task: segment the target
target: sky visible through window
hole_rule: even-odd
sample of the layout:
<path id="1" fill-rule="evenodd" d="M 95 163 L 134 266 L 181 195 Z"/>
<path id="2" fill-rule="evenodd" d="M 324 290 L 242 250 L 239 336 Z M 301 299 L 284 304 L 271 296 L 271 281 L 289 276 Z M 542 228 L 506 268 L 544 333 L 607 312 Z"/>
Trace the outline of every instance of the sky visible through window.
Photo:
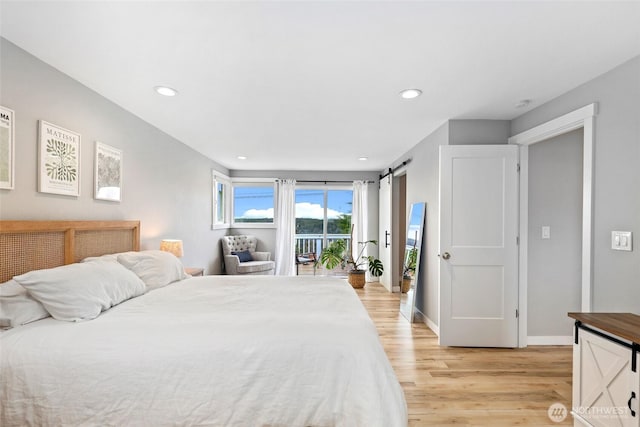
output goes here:
<path id="1" fill-rule="evenodd" d="M 351 220 L 352 206 L 352 190 L 297 189 L 296 192 L 296 234 L 324 234 L 324 198 L 325 190 L 327 193 L 327 207 L 326 211 L 327 219 L 327 227 L 326 232 L 329 234 L 349 234 Z"/>
<path id="2" fill-rule="evenodd" d="M 272 222 L 274 217 L 274 188 L 271 186 L 259 186 L 255 187 L 243 186 L 234 187 L 234 216 L 236 222 Z"/>
<path id="3" fill-rule="evenodd" d="M 257 221 L 268 219 L 273 219 L 274 209 L 274 192 L 273 187 L 253 187 L 239 186 L 234 188 L 234 215 L 236 221 L 249 220 Z M 296 189 L 296 217 L 323 220 L 324 216 L 324 189 Z M 329 220 L 336 219 L 346 215 L 350 216 L 352 211 L 352 190 L 328 190 L 327 205 L 327 216 Z"/>
<path id="4" fill-rule="evenodd" d="M 296 217 L 301 218 L 324 219 L 324 189 L 296 189 Z M 328 190 L 327 205 L 327 215 L 328 219 L 336 219 L 343 215 L 350 215 L 352 211 L 352 190 Z"/>

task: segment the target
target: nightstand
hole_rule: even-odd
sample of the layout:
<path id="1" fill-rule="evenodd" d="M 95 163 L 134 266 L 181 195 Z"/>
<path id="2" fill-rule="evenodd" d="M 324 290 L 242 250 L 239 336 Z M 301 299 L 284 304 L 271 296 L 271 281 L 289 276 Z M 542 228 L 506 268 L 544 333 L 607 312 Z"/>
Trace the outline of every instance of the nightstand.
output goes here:
<path id="1" fill-rule="evenodd" d="M 203 276 L 203 272 L 204 270 L 203 268 L 185 267 L 185 272 L 190 275 L 195 277 L 198 276 Z"/>

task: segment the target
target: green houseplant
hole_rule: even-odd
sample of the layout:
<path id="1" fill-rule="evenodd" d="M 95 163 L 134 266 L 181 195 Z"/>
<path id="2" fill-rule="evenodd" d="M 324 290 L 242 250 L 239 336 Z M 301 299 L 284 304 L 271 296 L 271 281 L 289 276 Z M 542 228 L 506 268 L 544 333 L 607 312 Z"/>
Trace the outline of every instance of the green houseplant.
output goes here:
<path id="1" fill-rule="evenodd" d="M 363 266 L 368 265 L 368 270 L 372 276 L 377 277 L 381 276 L 384 270 L 384 266 L 380 260 L 372 256 L 364 256 L 364 251 L 369 244 L 377 244 L 377 240 L 370 240 L 363 242 L 358 242 L 360 249 L 358 255 L 354 258 L 352 254 L 351 242 L 353 241 L 353 225 L 351 231 L 351 238 L 348 243 L 343 239 L 333 241 L 321 252 L 320 259 L 321 264 L 328 269 L 333 269 L 339 265 L 343 268 L 350 266 L 348 273 L 348 282 L 355 288 L 360 288 L 364 287 L 366 270 L 362 269 Z"/>
<path id="2" fill-rule="evenodd" d="M 410 288 L 411 281 L 415 272 L 416 268 L 418 251 L 415 246 L 406 252 L 405 262 L 403 270 L 403 278 L 401 291 L 405 294 Z"/>

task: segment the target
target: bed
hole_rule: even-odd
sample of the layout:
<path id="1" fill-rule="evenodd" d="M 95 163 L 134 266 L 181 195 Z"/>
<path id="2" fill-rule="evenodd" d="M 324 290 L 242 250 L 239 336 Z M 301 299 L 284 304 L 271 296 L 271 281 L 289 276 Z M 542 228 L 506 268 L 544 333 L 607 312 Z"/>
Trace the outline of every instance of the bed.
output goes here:
<path id="1" fill-rule="evenodd" d="M 323 277 L 272 277 L 204 276 L 175 281 L 122 302 L 89 321 L 67 322 L 50 317 L 0 332 L 0 424 L 4 426 L 21 425 L 153 425 L 272 426 L 407 426 L 407 412 L 403 393 L 381 345 L 373 323 L 355 293 L 345 280 Z M 74 240 L 94 226 L 82 221 L 82 229 L 58 227 L 63 235 L 62 264 L 69 264 L 94 255 L 139 250 L 139 222 L 101 222 L 93 232 L 105 243 L 105 231 L 120 234 L 107 250 Z M 0 221 L 0 247 L 5 255 L 8 235 L 14 243 L 34 233 L 49 233 L 32 224 L 23 231 L 26 223 Z M 7 267 L 3 258 L 3 280 L 41 267 L 38 260 L 12 266 Z M 23 256 L 33 256 L 29 250 Z"/>

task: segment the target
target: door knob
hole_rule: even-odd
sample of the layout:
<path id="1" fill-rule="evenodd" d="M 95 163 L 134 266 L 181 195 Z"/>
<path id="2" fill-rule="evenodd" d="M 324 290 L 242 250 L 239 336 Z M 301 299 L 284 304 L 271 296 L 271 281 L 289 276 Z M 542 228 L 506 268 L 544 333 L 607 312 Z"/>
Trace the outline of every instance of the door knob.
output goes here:
<path id="1" fill-rule="evenodd" d="M 441 255 L 442 259 L 446 260 L 450 259 L 451 255 L 447 252 L 445 252 Z"/>

